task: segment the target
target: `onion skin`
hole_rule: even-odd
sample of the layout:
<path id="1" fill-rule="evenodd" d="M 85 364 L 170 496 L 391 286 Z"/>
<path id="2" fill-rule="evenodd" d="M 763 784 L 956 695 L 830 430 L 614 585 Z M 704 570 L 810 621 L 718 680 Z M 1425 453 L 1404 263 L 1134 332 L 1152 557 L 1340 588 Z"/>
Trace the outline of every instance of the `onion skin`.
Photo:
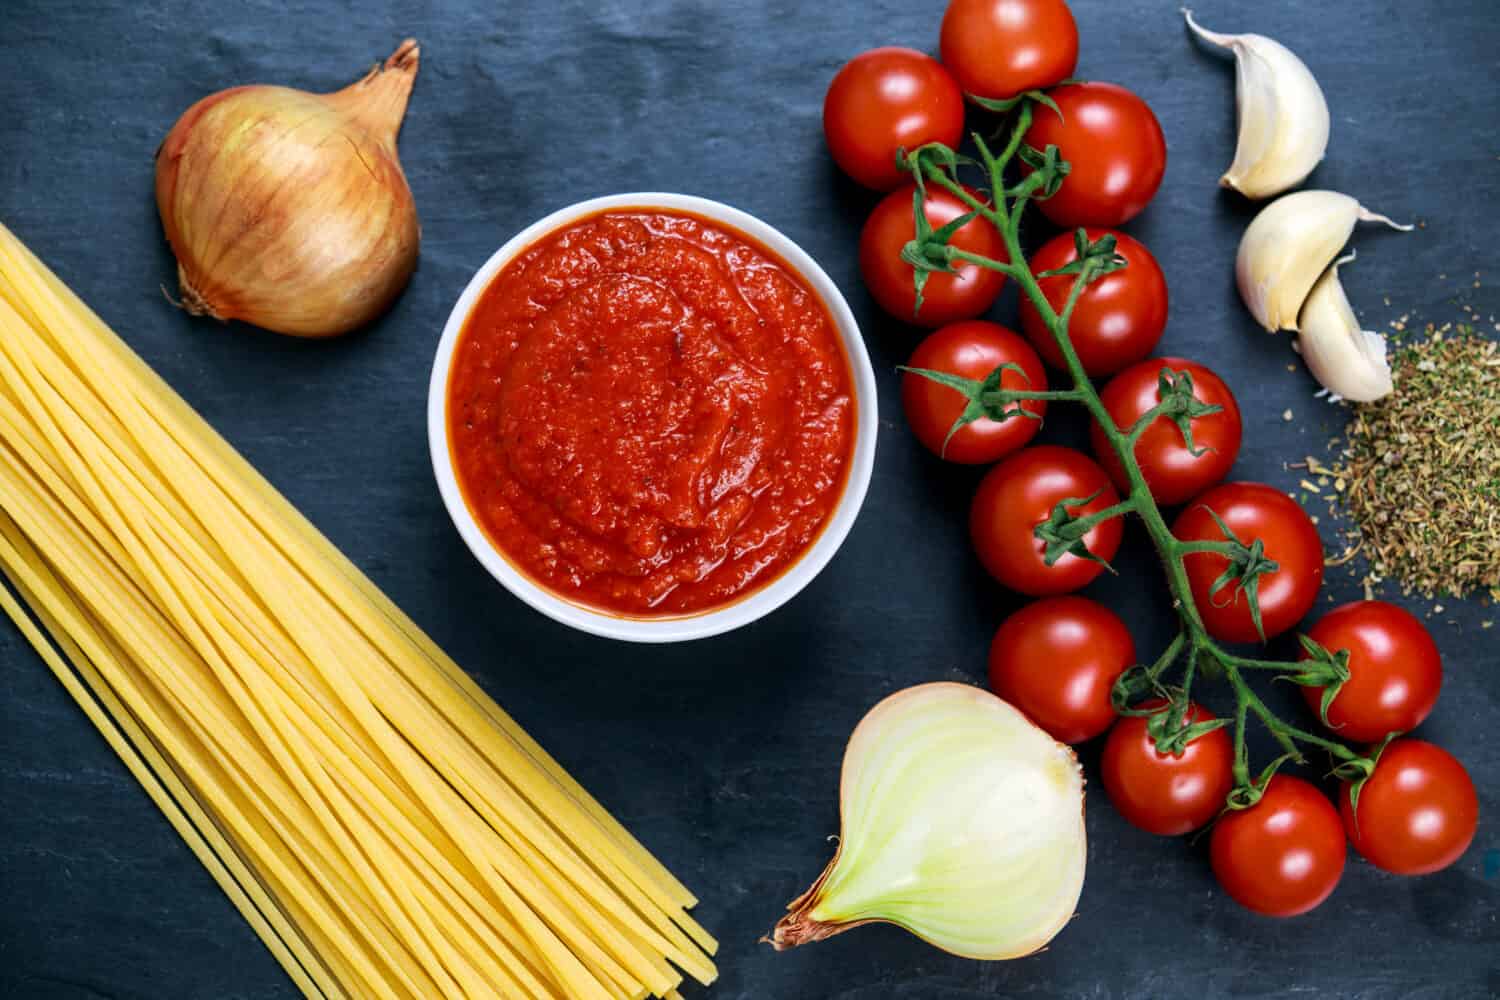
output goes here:
<path id="1" fill-rule="evenodd" d="M 365 325 L 385 311 L 406 285 L 416 264 L 421 232 L 410 189 L 397 157 L 396 139 L 419 64 L 419 48 L 409 39 L 383 64 L 346 89 L 325 96 L 278 86 L 238 86 L 199 100 L 179 118 L 157 153 L 155 191 L 164 230 L 177 260 L 183 307 L 192 314 L 242 321 L 279 333 L 301 337 L 333 337 Z"/>

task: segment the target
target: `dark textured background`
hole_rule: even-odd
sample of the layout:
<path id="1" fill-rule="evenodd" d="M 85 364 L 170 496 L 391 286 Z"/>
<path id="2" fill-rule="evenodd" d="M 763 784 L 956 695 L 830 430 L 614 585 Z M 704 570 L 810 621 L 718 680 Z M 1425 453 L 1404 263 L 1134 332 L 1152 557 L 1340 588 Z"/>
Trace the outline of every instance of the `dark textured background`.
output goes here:
<path id="1" fill-rule="evenodd" d="M 1445 694 L 1421 734 L 1454 747 L 1476 776 L 1486 816 L 1474 848 L 1451 871 L 1415 881 L 1385 876 L 1353 856 L 1338 892 L 1312 916 L 1281 923 L 1250 916 L 1214 888 L 1203 843 L 1154 839 L 1125 825 L 1098 790 L 1089 798 L 1090 872 L 1077 918 L 1040 957 L 990 966 L 952 959 L 891 928 L 871 928 L 782 956 L 755 942 L 827 860 L 843 743 L 862 714 L 886 693 L 929 679 L 982 680 L 987 640 L 1014 600 L 985 578 L 968 552 L 963 513 L 978 472 L 940 467 L 903 428 L 891 370 L 916 343 L 911 331 L 878 315 L 857 279 L 856 233 L 872 198 L 840 179 L 823 151 L 818 118 L 826 82 L 845 59 L 873 44 L 935 45 L 941 2 L 718 3 L 611 0 L 165 3 L 4 0 L 0 4 L 0 216 L 696 890 L 723 949 L 719 1000 L 882 1000 L 886 998 L 1275 996 L 1472 997 L 1500 994 L 1500 740 L 1491 729 L 1500 701 L 1494 610 L 1452 600 L 1431 621 L 1447 662 Z M 548 211 L 589 196 L 636 189 L 678 190 L 724 200 L 759 215 L 801 243 L 849 294 L 880 372 L 883 417 L 876 474 L 862 517 L 835 562 L 790 606 L 733 636 L 669 648 L 637 648 L 574 634 L 530 611 L 492 582 L 459 543 L 431 480 L 424 428 L 425 383 L 442 322 L 473 270 L 510 235 Z M 408 34 L 422 40 L 424 62 L 400 146 L 425 226 L 420 271 L 394 310 L 371 330 L 335 343 L 302 343 L 190 319 L 162 301 L 173 272 L 151 201 L 152 152 L 178 114 L 197 98 L 234 83 L 273 82 L 324 90 L 339 88 Z M 0 628 L 0 996 L 30 1000 L 291 998 L 292 986 L 41 664 L 10 628 Z M 1345 283 L 1368 321 L 1459 319 L 1461 303 L 1500 313 L 1492 278 L 1500 182 L 1500 8 L 1493 0 L 1201 1 L 1202 21 L 1218 30 L 1256 29 L 1293 45 L 1323 82 L 1335 114 L 1330 157 L 1312 179 L 1425 227 L 1407 237 L 1364 229 Z M 1296 487 L 1283 462 L 1322 452 L 1344 415 L 1318 400 L 1282 338 L 1258 333 L 1232 290 L 1232 256 L 1249 209 L 1213 186 L 1233 151 L 1232 66 L 1190 44 L 1172 2 L 1077 0 L 1083 75 L 1127 84 L 1151 102 L 1167 132 L 1171 162 L 1157 201 L 1129 227 L 1162 261 L 1174 300 L 1164 348 L 1215 366 L 1237 391 L 1248 422 L 1237 475 Z M 1117 562 L 1125 571 L 1088 591 L 1123 611 L 1144 651 L 1160 647 L 1170 619 L 1139 534 Z M 1343 570 L 1330 573 L 1330 600 L 1358 597 L 1357 583 Z M 1079 442 L 1077 420 L 1058 416 L 1045 436 Z M 994 315 L 1014 323 L 1013 290 Z"/>

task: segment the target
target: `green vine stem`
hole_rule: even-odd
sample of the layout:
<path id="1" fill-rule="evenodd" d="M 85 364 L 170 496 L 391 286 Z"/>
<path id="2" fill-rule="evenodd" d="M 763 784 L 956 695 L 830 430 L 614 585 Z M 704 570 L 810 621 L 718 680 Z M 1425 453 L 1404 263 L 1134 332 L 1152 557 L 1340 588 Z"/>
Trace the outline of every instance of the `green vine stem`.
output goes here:
<path id="1" fill-rule="evenodd" d="M 979 418 L 1001 420 L 1029 416 L 1018 404 L 1033 398 L 1081 403 L 1094 419 L 1118 457 L 1129 485 L 1122 500 L 1104 510 L 1075 518 L 1068 511 L 1092 498 L 1066 499 L 1035 531 L 1046 543 L 1049 563 L 1082 539 L 1088 529 L 1111 518 L 1133 513 L 1141 520 L 1157 552 L 1181 627 L 1177 636 L 1150 667 L 1136 666 L 1121 676 L 1112 695 L 1121 714 L 1151 716 L 1158 750 L 1179 753 L 1187 741 L 1213 728 L 1233 725 L 1235 787 L 1225 807 L 1242 809 L 1255 803 L 1272 775 L 1285 761 L 1302 761 L 1301 745 L 1330 753 L 1336 775 L 1358 779 L 1369 774 L 1376 758 L 1278 719 L 1247 682 L 1246 672 L 1271 671 L 1298 684 L 1328 687 L 1323 710 L 1348 674 L 1346 653 L 1331 654 L 1303 641 L 1312 659 L 1294 662 L 1242 657 L 1222 647 L 1209 635 L 1192 595 L 1184 560 L 1187 555 L 1210 552 L 1228 559 L 1230 567 L 1215 588 L 1232 586 L 1245 597 L 1259 628 L 1258 576 L 1276 569 L 1257 539 L 1245 544 L 1226 529 L 1223 541 L 1182 541 L 1173 535 L 1143 476 L 1133 449 L 1146 429 L 1159 418 L 1174 421 L 1192 450 L 1191 419 L 1217 410 L 1196 399 L 1187 373 L 1162 369 L 1160 402 L 1127 429 L 1116 426 L 1080 361 L 1067 331 L 1072 313 L 1088 283 L 1125 265 L 1110 235 L 1091 243 L 1082 229 L 1076 235 L 1077 258 L 1066 267 L 1038 276 L 1031 272 L 1018 235 L 1028 202 L 1053 195 L 1069 173 L 1055 146 L 1039 151 L 1024 144 L 1037 98 L 1019 101 L 1006 144 L 996 156 L 982 135 L 973 135 L 978 160 L 936 143 L 902 154 L 900 164 L 912 174 L 919 192 L 914 201 L 917 237 L 901 253 L 913 267 L 918 297 L 930 273 L 949 272 L 957 260 L 996 271 L 1016 282 L 1052 332 L 1071 380 L 1071 388 L 1047 391 L 1001 390 L 1001 366 L 982 382 L 924 370 L 910 370 L 963 392 L 971 401 L 953 429 Z M 1200 676 L 1223 677 L 1236 697 L 1233 718 L 1184 728 L 1193 681 Z M 996 228 L 1007 251 L 1003 261 L 947 245 L 954 231 L 976 217 Z M 943 188 L 969 208 L 966 216 L 936 231 L 923 223 L 922 202 L 928 184 Z M 1246 742 L 1247 729 L 1252 718 L 1267 730 L 1284 751 L 1257 776 L 1252 774 Z M 1076 278 L 1060 311 L 1044 295 L 1037 277 L 1072 274 Z M 988 202 L 960 183 L 956 173 L 965 166 L 982 169 L 988 183 Z M 1005 185 L 1006 169 L 1019 159 L 1026 173 L 1015 185 Z M 1165 698 L 1165 707 L 1135 708 L 1142 696 Z M 1175 666 L 1179 668 L 1176 685 L 1165 682 Z"/>

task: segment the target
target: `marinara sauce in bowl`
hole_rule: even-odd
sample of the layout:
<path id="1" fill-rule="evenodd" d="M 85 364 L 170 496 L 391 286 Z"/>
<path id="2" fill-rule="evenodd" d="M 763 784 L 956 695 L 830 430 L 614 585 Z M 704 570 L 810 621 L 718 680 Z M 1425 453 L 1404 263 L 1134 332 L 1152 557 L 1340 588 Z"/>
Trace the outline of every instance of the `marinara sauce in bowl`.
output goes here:
<path id="1" fill-rule="evenodd" d="M 871 475 L 877 419 L 873 373 L 852 313 L 834 284 L 809 256 L 778 231 L 742 211 L 702 198 L 652 192 L 593 199 L 556 212 L 511 239 L 474 276 L 449 317 L 439 347 L 429 392 L 429 442 L 443 501 L 466 543 L 489 572 L 521 599 L 554 619 L 598 635 L 643 642 L 677 641 L 726 632 L 769 613 L 801 590 L 829 560 L 853 524 Z"/>

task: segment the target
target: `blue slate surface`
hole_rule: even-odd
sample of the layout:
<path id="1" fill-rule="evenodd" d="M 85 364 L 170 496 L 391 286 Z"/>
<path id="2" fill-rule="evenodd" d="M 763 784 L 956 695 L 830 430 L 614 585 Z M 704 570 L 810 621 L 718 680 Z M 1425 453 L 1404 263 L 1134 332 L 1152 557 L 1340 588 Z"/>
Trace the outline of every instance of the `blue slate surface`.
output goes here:
<path id="1" fill-rule="evenodd" d="M 1421 734 L 1456 748 L 1478 781 L 1485 816 L 1476 845 L 1453 870 L 1417 881 L 1384 876 L 1354 856 L 1331 902 L 1304 919 L 1276 923 L 1247 914 L 1214 888 L 1204 844 L 1154 839 L 1125 825 L 1093 783 L 1089 877 L 1077 917 L 1043 955 L 989 966 L 950 958 L 891 928 L 871 928 L 782 956 L 755 942 L 823 866 L 837 825 L 837 777 L 843 744 L 858 718 L 884 694 L 931 678 L 982 681 L 988 638 L 1014 600 L 986 579 L 968 552 L 963 514 L 978 473 L 939 466 L 904 430 L 892 370 L 916 343 L 912 331 L 879 315 L 858 282 L 855 240 L 872 198 L 839 177 L 823 151 L 818 118 L 825 84 L 844 59 L 877 43 L 934 47 L 941 4 L 831 0 L 822 4 L 567 0 L 490 3 L 405 0 L 79 3 L 74 0 L 0 2 L 0 216 L 704 897 L 700 918 L 723 939 L 721 984 L 690 994 L 730 1000 L 1257 997 L 1465 998 L 1500 995 L 1499 676 L 1491 609 L 1450 600 L 1432 622 L 1447 662 L 1447 689 Z M 423 427 L 426 378 L 441 324 L 472 271 L 506 238 L 546 212 L 587 196 L 651 188 L 707 195 L 752 211 L 799 241 L 847 291 L 882 375 L 878 466 L 864 513 L 837 560 L 791 606 L 734 636 L 666 649 L 634 648 L 573 634 L 531 612 L 497 586 L 463 550 L 432 485 Z M 401 147 L 425 226 L 421 266 L 408 292 L 372 330 L 334 343 L 302 343 L 191 320 L 162 301 L 174 273 L 151 200 L 152 152 L 180 111 L 222 86 L 257 81 L 335 90 L 409 34 L 422 40 L 423 63 Z M 0 996 L 39 1000 L 285 1000 L 293 987 L 15 631 L 0 631 Z M 1332 148 L 1312 183 L 1350 192 L 1378 210 L 1424 223 L 1410 236 L 1361 231 L 1345 283 L 1368 323 L 1460 319 L 1460 303 L 1499 314 L 1494 231 L 1500 195 L 1500 8 L 1491 0 L 1201 1 L 1197 13 L 1215 30 L 1255 29 L 1293 45 L 1323 81 L 1334 111 Z M 1233 151 L 1232 66 L 1189 42 L 1172 2 L 1077 0 L 1084 76 L 1127 84 L 1154 105 L 1171 147 L 1165 187 L 1130 229 L 1159 256 L 1173 291 L 1172 322 L 1162 347 L 1224 372 L 1246 411 L 1246 442 L 1236 475 L 1296 488 L 1285 462 L 1321 453 L 1343 414 L 1316 400 L 1285 339 L 1260 334 L 1236 301 L 1231 258 L 1250 209 L 1213 186 Z M 1170 620 L 1147 548 L 1134 532 L 1112 577 L 1088 591 L 1122 610 L 1144 650 L 1160 648 Z M 1052 441 L 1083 442 L 1077 415 L 1058 413 L 1045 432 Z M 1357 582 L 1336 570 L 1326 592 L 1336 602 L 1359 596 Z M 1014 323 L 1013 290 L 993 314 Z M 1299 701 L 1285 690 L 1271 693 L 1291 713 Z"/>

